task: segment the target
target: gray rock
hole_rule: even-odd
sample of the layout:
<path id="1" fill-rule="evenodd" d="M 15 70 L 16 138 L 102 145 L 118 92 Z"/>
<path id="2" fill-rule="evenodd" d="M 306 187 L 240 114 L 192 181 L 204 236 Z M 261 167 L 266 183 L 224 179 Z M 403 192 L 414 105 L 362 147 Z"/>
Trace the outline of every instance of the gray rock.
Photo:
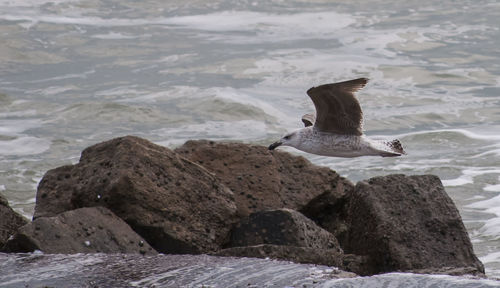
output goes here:
<path id="1" fill-rule="evenodd" d="M 220 257 L 204 255 L 170 255 L 160 254 L 146 257 L 136 254 L 85 254 L 75 255 L 53 254 L 8 254 L 0 253 L 0 287 L 7 287 L 106 287 L 118 288 L 141 287 L 170 287 L 175 288 L 200 287 L 222 288 L 226 287 L 237 288 L 286 287 L 308 288 L 322 286 L 331 287 L 331 280 L 353 276 L 352 273 L 347 273 L 330 267 L 310 264 L 300 264 L 274 260 L 239 257 Z M 366 285 L 362 287 L 378 287 L 383 285 Z M 391 288 L 408 286 L 390 285 Z"/>
<path id="2" fill-rule="evenodd" d="M 312 200 L 323 197 L 333 200 L 343 198 L 347 191 L 354 186 L 348 181 L 329 168 L 312 165 L 309 161 L 302 157 L 279 151 L 269 151 L 267 147 L 237 143 L 226 143 L 200 140 L 198 141 L 188 141 L 182 146 L 174 150 L 178 153 L 194 162 L 204 166 L 233 191 L 240 215 L 247 216 L 253 212 L 272 209 L 286 208 L 301 210 Z"/>
<path id="3" fill-rule="evenodd" d="M 133 229 L 150 243 L 157 251 L 165 253 L 204 253 L 218 250 L 227 240 L 232 224 L 236 222 L 236 206 L 231 191 L 203 167 L 184 158 L 166 148 L 137 137 L 127 136 L 94 145 L 84 150 L 78 164 L 52 169 L 45 174 L 38 187 L 34 218 L 54 216 L 62 212 L 82 207 L 105 206 L 129 224 Z"/>
<path id="4" fill-rule="evenodd" d="M 392 271 L 417 271 L 422 269 L 440 271 L 441 267 L 448 271 L 458 271 L 449 268 L 468 268 L 461 271 L 484 273 L 484 268 L 482 264 L 474 254 L 470 240 L 463 224 L 459 213 L 454 204 L 445 191 L 439 178 L 432 175 L 415 176 L 395 175 L 390 175 L 383 177 L 375 177 L 357 184 L 351 197 L 347 222 L 349 226 L 349 230 L 347 240 L 343 246 L 345 252 L 369 257 L 368 264 L 360 271 L 352 271 L 359 274 L 366 275 Z"/>
<path id="5" fill-rule="evenodd" d="M 313 264 L 330 266 L 335 267 L 342 267 L 342 253 L 337 249 L 323 249 L 303 247 L 266 244 L 261 244 L 259 245 L 240 247 L 235 247 L 224 249 L 214 254 L 218 256 L 250 257 L 253 258 L 265 258 L 285 260 L 291 261 L 296 263 Z M 344 272 L 346 277 L 354 276 L 354 273 Z"/>
<path id="6" fill-rule="evenodd" d="M 92 207 L 90 208 L 82 208 L 62 213 L 53 217 L 39 217 L 32 222 L 20 228 L 13 238 L 8 241 L 4 247 L 5 251 L 10 252 L 31 252 L 38 250 L 48 253 L 61 253 L 65 254 L 80 253 L 136 253 L 152 255 L 157 253 L 145 240 L 138 235 L 122 220 L 112 213 L 109 209 L 102 207 Z"/>
<path id="7" fill-rule="evenodd" d="M 0 195 L 0 249 L 12 235 L 15 234 L 18 228 L 28 223 L 28 221 L 22 216 L 17 213 L 8 205 L 8 201 L 4 196 Z"/>
<path id="8" fill-rule="evenodd" d="M 252 246 L 262 244 L 284 245 L 320 249 L 332 249 L 337 251 L 341 256 L 342 252 L 336 239 L 333 235 L 315 224 L 313 221 L 296 211 L 284 208 L 286 209 L 271 210 L 256 212 L 245 218 L 231 231 L 231 240 L 228 246 L 232 247 L 247 246 Z"/>

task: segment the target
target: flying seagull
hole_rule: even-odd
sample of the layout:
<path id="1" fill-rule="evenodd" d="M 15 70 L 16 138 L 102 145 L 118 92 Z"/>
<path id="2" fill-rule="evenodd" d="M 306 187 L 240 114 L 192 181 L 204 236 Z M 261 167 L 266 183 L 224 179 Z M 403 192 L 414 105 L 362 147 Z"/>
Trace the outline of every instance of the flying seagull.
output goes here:
<path id="1" fill-rule="evenodd" d="M 306 127 L 287 134 L 278 141 L 269 146 L 269 150 L 273 150 L 279 146 L 290 146 L 309 153 L 325 156 L 342 157 L 376 156 L 389 157 L 399 156 L 406 154 L 399 140 L 385 141 L 370 139 L 363 134 L 362 124 L 363 120 L 361 107 L 354 93 L 364 87 L 368 81 L 367 77 L 347 81 L 323 85 L 311 88 L 307 92 L 314 104 L 317 114 L 306 114 L 301 118 Z"/>

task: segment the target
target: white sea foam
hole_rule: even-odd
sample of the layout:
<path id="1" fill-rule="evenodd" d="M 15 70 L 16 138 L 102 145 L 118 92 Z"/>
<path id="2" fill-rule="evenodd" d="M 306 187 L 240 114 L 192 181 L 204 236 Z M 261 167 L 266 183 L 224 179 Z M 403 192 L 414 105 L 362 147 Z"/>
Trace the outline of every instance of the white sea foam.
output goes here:
<path id="1" fill-rule="evenodd" d="M 460 177 L 458 178 L 446 180 L 442 180 L 442 183 L 443 185 L 448 187 L 453 186 L 460 186 L 473 183 L 473 181 L 471 177 L 463 178 L 464 177 Z"/>
<path id="2" fill-rule="evenodd" d="M 222 121 L 209 121 L 199 124 L 181 125 L 180 127 L 172 128 L 165 128 L 153 131 L 153 133 L 169 140 L 156 142 L 157 144 L 165 146 L 174 146 L 179 145 L 188 140 L 195 139 L 229 140 L 253 141 L 257 138 L 264 138 L 269 132 L 269 127 L 260 121 L 250 120 L 243 120 L 230 122 Z"/>
<path id="3" fill-rule="evenodd" d="M 276 14 L 246 11 L 225 11 L 207 14 L 172 17 L 161 17 L 145 19 L 103 18 L 92 16 L 75 16 L 49 15 L 26 10 L 24 14 L 6 14 L 0 15 L 0 19 L 11 21 L 26 21 L 34 24 L 40 22 L 59 24 L 68 24 L 90 26 L 113 27 L 120 27 L 150 25 L 162 25 L 182 27 L 198 30 L 218 32 L 238 32 L 255 31 L 261 36 L 261 40 L 274 41 L 281 39 L 320 38 L 324 36 L 332 36 L 332 33 L 355 22 L 354 18 L 349 15 L 337 13 L 332 11 L 328 12 L 295 13 L 281 14 Z M 243 37 L 246 41 L 254 37 Z"/>
<path id="4" fill-rule="evenodd" d="M 500 169 L 497 169 L 493 167 L 470 168 L 468 168 L 462 167 L 462 174 L 461 176 L 454 179 L 442 180 L 443 185 L 446 186 L 460 186 L 474 183 L 474 178 L 478 176 L 489 174 L 500 174 Z"/>
<path id="5" fill-rule="evenodd" d="M 400 134 L 394 135 L 393 136 L 400 138 L 411 136 L 427 134 L 431 134 L 438 133 L 448 132 L 460 134 L 468 138 L 476 140 L 491 141 L 500 141 L 500 135 L 492 133 L 490 134 L 483 134 L 477 133 L 464 129 L 437 129 L 435 130 L 419 130 L 419 131 Z M 375 137 L 387 137 L 387 135 L 372 135 Z"/>
<path id="6" fill-rule="evenodd" d="M 445 275 L 426 275 L 407 273 L 389 273 L 367 277 L 359 277 L 344 279 L 337 279 L 328 281 L 318 286 L 322 288 L 373 287 L 410 287 L 414 288 L 437 287 L 453 287 L 457 288 L 461 287 L 465 288 L 472 287 L 499 287 L 500 285 L 498 281 L 487 279 L 477 279 L 465 277 L 460 277 Z"/>
<path id="7" fill-rule="evenodd" d="M 21 133 L 29 129 L 37 128 L 41 125 L 41 121 L 36 119 L 0 119 L 0 135 L 15 136 L 19 135 Z"/>
<path id="8" fill-rule="evenodd" d="M 7 7 L 28 7 L 30 8 L 44 5 L 49 3 L 55 5 L 64 3 L 77 2 L 82 1 L 80 0 L 0 0 L 0 6 Z"/>
<path id="9" fill-rule="evenodd" d="M 500 262 L 500 251 L 496 252 L 492 252 L 484 256 L 480 257 L 479 256 L 480 261 L 484 264 L 496 262 Z"/>
<path id="10" fill-rule="evenodd" d="M 486 220 L 484 225 L 480 228 L 481 236 L 487 236 L 494 239 L 500 239 L 500 194 L 492 198 L 475 202 L 474 202 L 466 206 L 468 208 L 483 211 L 481 212 L 495 215 L 495 217 Z"/>
<path id="11" fill-rule="evenodd" d="M 244 90 L 239 90 L 228 87 L 222 88 L 214 88 L 208 89 L 207 93 L 215 93 L 216 97 L 224 100 L 258 108 L 268 115 L 271 115 L 279 119 L 289 120 L 291 118 L 277 107 L 273 106 L 266 101 L 263 101 L 252 95 L 252 91 Z"/>
<path id="12" fill-rule="evenodd" d="M 351 16 L 346 14 L 342 14 L 332 11 L 325 12 L 291 13 L 275 14 L 247 11 L 225 11 L 221 12 L 202 15 L 184 16 L 171 18 L 167 21 L 171 24 L 177 25 L 192 29 L 215 32 L 249 32 L 256 33 L 258 37 L 250 35 L 230 35 L 218 36 L 212 35 L 213 39 L 222 41 L 246 43 L 267 41 L 274 42 L 282 40 L 305 39 L 316 38 L 335 37 L 334 32 L 355 23 L 355 19 Z"/>
<path id="13" fill-rule="evenodd" d="M 97 34 L 90 37 L 94 38 L 108 40 L 114 40 L 129 39 L 133 39 L 141 37 L 141 36 L 129 35 L 128 35 L 121 33 L 114 32 L 110 32 L 106 34 Z M 142 35 L 143 38 L 145 36 L 143 35 Z"/>
<path id="14" fill-rule="evenodd" d="M 33 91 L 29 91 L 26 93 L 35 94 L 39 94 L 47 96 L 50 96 L 60 94 L 68 91 L 75 90 L 79 90 L 77 86 L 71 85 L 66 85 L 64 86 L 51 86 L 41 89 L 31 90 Z"/>
<path id="15" fill-rule="evenodd" d="M 11 140 L 0 140 L 0 155 L 18 155 L 16 156 L 25 155 L 29 155 L 38 154 L 42 153 L 50 148 L 50 141 L 46 139 L 28 136 L 20 137 Z"/>
<path id="16" fill-rule="evenodd" d="M 483 188 L 485 191 L 496 192 L 500 192 L 500 184 L 493 185 L 488 184 Z"/>

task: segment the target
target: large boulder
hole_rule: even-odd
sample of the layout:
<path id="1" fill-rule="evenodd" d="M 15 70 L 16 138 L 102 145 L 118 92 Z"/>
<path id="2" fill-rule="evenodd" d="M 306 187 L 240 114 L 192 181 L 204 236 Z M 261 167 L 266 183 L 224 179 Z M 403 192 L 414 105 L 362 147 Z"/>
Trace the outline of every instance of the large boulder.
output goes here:
<path id="1" fill-rule="evenodd" d="M 284 208 L 281 209 L 256 212 L 241 220 L 231 233 L 231 239 L 227 246 L 230 247 L 221 251 L 216 255 L 255 257 L 266 257 L 282 259 L 303 263 L 313 263 L 341 267 L 343 258 L 343 252 L 338 243 L 334 235 L 316 225 L 313 221 L 296 211 Z"/>
<path id="2" fill-rule="evenodd" d="M 254 212 L 271 209 L 288 208 L 296 210 L 300 210 L 313 200 L 317 198 L 328 198 L 334 202 L 339 199 L 343 199 L 347 191 L 354 186 L 348 181 L 329 168 L 312 165 L 309 161 L 302 157 L 279 151 L 269 151 L 266 147 L 239 143 L 227 143 L 202 140 L 191 140 L 174 151 L 213 172 L 218 179 L 233 191 L 240 215 L 247 216 Z"/>
<path id="3" fill-rule="evenodd" d="M 88 208 L 82 208 L 65 212 L 53 217 L 39 217 L 32 222 L 20 228 L 16 234 L 4 246 L 3 250 L 9 252 L 31 252 L 38 250 L 48 253 L 60 253 L 64 254 L 81 253 L 136 253 L 152 255 L 157 253 L 147 242 L 133 231 L 125 222 L 115 215 L 109 209 L 102 207 L 92 207 Z"/>
<path id="4" fill-rule="evenodd" d="M 432 175 L 413 176 L 397 175 L 391 175 L 382 177 L 375 177 L 357 184 L 351 196 L 347 222 L 349 226 L 348 237 L 343 246 L 345 252 L 368 257 L 368 261 L 363 266 L 363 270 L 354 272 L 365 275 L 394 271 L 412 271 L 416 272 L 433 270 L 446 272 L 451 271 L 465 271 L 477 273 L 484 273 L 484 268 L 482 264 L 474 254 L 470 240 L 463 224 L 459 213 L 454 204 L 445 191 L 439 178 Z"/>
<path id="5" fill-rule="evenodd" d="M 259 245 L 227 248 L 219 251 L 213 254 L 219 256 L 246 257 L 255 258 L 265 258 L 285 260 L 297 263 L 311 264 L 324 265 L 334 267 L 342 267 L 342 256 L 337 249 L 323 249 L 304 247 L 267 244 L 261 244 Z M 348 271 L 343 273 L 349 275 Z M 352 272 L 350 275 L 354 275 Z"/>
<path id="6" fill-rule="evenodd" d="M 137 137 L 126 136 L 91 146 L 83 151 L 79 162 L 75 165 L 61 167 L 48 171 L 40 182 L 37 193 L 34 218 L 54 216 L 62 212 L 82 207 L 105 206 L 125 221 L 139 234 L 159 252 L 168 253 L 204 253 L 218 250 L 227 240 L 232 225 L 236 220 L 236 207 L 232 192 L 203 167 L 180 156 L 169 149 Z"/>
<path id="7" fill-rule="evenodd" d="M 283 209 L 255 212 L 248 217 L 241 220 L 231 232 L 231 239 L 228 246 L 233 247 L 246 246 L 250 246 L 262 244 L 268 244 L 294 246 L 321 249 L 334 249 L 340 253 L 342 253 L 337 240 L 334 235 L 316 225 L 313 221 L 296 211 L 284 208 Z"/>
<path id="8" fill-rule="evenodd" d="M 4 196 L 0 195 L 0 249 L 12 235 L 15 234 L 18 228 L 28 223 L 28 222 L 25 218 L 14 211 L 9 205 L 7 200 Z"/>

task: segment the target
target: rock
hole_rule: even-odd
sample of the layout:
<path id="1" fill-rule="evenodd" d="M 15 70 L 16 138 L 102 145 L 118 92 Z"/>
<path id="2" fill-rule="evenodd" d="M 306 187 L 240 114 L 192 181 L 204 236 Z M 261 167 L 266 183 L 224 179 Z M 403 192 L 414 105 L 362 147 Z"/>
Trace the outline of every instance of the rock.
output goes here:
<path id="1" fill-rule="evenodd" d="M 8 252 L 31 252 L 38 250 L 47 253 L 71 254 L 76 253 L 136 253 L 153 255 L 157 253 L 147 242 L 133 231 L 125 222 L 115 215 L 109 209 L 102 207 L 91 207 L 89 208 L 82 208 L 62 213 L 52 217 L 39 217 L 32 222 L 20 228 L 17 234 L 6 243 L 4 250 Z"/>
<path id="2" fill-rule="evenodd" d="M 369 261 L 369 257 L 365 255 L 365 256 L 350 254 L 344 254 L 342 268 L 348 271 L 367 271 L 371 269 L 371 267 Z"/>
<path id="3" fill-rule="evenodd" d="M 8 201 L 0 194 L 0 249 L 12 235 L 15 234 L 18 228 L 28 223 L 28 221 L 22 216 L 17 213 L 8 205 Z"/>
<path id="4" fill-rule="evenodd" d="M 219 143 L 211 141 L 201 140 L 197 141 L 188 141 L 174 151 L 196 163 L 202 165 L 214 173 L 217 178 L 233 191 L 240 216 L 247 216 L 254 212 L 271 209 L 288 208 L 296 210 L 300 210 L 312 200 L 321 197 L 332 199 L 342 199 L 352 184 L 328 168 L 313 165 L 303 157 L 295 156 L 285 152 L 277 151 L 270 152 L 266 147 L 236 143 Z"/>
<path id="5" fill-rule="evenodd" d="M 229 287 L 233 288 L 292 287 L 300 288 L 323 287 L 406 287 L 404 283 L 422 283 L 421 279 L 405 277 L 401 280 L 384 281 L 372 281 L 368 283 L 359 283 L 340 285 L 332 284 L 334 279 L 353 277 L 353 273 L 347 273 L 330 267 L 310 264 L 300 264 L 274 260 L 239 257 L 221 257 L 205 255 L 172 255 L 160 254 L 146 257 L 136 254 L 91 254 L 69 255 L 43 254 L 10 254 L 0 253 L 0 286 L 4 288 L 37 287 L 97 287 L 101 288 L 146 287 L 199 288 L 203 287 L 220 288 Z M 456 287 L 457 279 L 450 280 L 436 283 L 436 279 L 429 278 L 434 287 Z M 479 283 L 468 283 L 458 287 L 487 287 Z M 352 280 L 362 279 L 358 277 Z"/>
<path id="6" fill-rule="evenodd" d="M 311 220 L 300 213 L 296 211 L 284 208 L 283 209 L 255 212 L 248 217 L 243 219 L 231 232 L 231 239 L 228 245 L 229 247 L 252 246 L 262 244 L 268 244 L 304 247 L 319 249 L 335 249 L 341 256 L 342 252 L 335 237 L 330 233 L 318 226 Z"/>
<path id="7" fill-rule="evenodd" d="M 349 230 L 347 240 L 343 246 L 345 253 L 368 256 L 368 262 L 361 271 L 352 271 L 362 275 L 367 275 L 393 271 L 417 271 L 422 269 L 438 271 L 459 271 L 463 267 L 462 271 L 484 273 L 484 267 L 474 254 L 470 240 L 463 224 L 459 213 L 454 204 L 445 191 L 439 178 L 432 175 L 415 176 L 395 175 L 391 175 L 383 177 L 375 177 L 357 184 L 351 197 L 347 222 L 349 226 Z"/>
<path id="8" fill-rule="evenodd" d="M 334 236 L 330 233 L 318 226 L 311 220 L 296 211 L 288 209 L 280 209 L 256 212 L 243 219 L 232 231 L 231 236 L 231 240 L 228 245 L 230 247 L 219 252 L 215 255 L 226 256 L 232 256 L 282 259 L 302 263 L 310 263 L 340 267 L 342 266 L 343 252 Z"/>
<path id="9" fill-rule="evenodd" d="M 54 216 L 62 212 L 82 207 L 105 206 L 125 221 L 140 235 L 158 251 L 165 253 L 205 253 L 217 250 L 227 241 L 232 224 L 236 222 L 236 206 L 231 191 L 203 167 L 191 162 L 168 149 L 137 137 L 126 136 L 91 146 L 83 151 L 79 164 L 61 167 L 48 171 L 40 182 L 37 193 L 34 218 Z"/>
<path id="10" fill-rule="evenodd" d="M 342 256 L 337 249 L 322 249 L 303 247 L 266 244 L 261 244 L 259 245 L 240 247 L 235 247 L 224 249 L 214 254 L 218 256 L 248 257 L 257 258 L 266 258 L 286 260 L 298 263 L 323 265 L 335 267 L 342 267 Z"/>
<path id="11" fill-rule="evenodd" d="M 348 203 L 349 198 L 347 196 L 352 194 L 354 187 L 348 180 L 342 179 L 338 184 L 339 189 L 345 190 L 345 194 L 341 195 L 333 193 L 324 193 L 313 199 L 299 211 L 310 219 L 314 220 L 319 226 L 331 233 L 334 234 L 342 246 L 348 230 L 348 226 L 346 222 Z"/>

